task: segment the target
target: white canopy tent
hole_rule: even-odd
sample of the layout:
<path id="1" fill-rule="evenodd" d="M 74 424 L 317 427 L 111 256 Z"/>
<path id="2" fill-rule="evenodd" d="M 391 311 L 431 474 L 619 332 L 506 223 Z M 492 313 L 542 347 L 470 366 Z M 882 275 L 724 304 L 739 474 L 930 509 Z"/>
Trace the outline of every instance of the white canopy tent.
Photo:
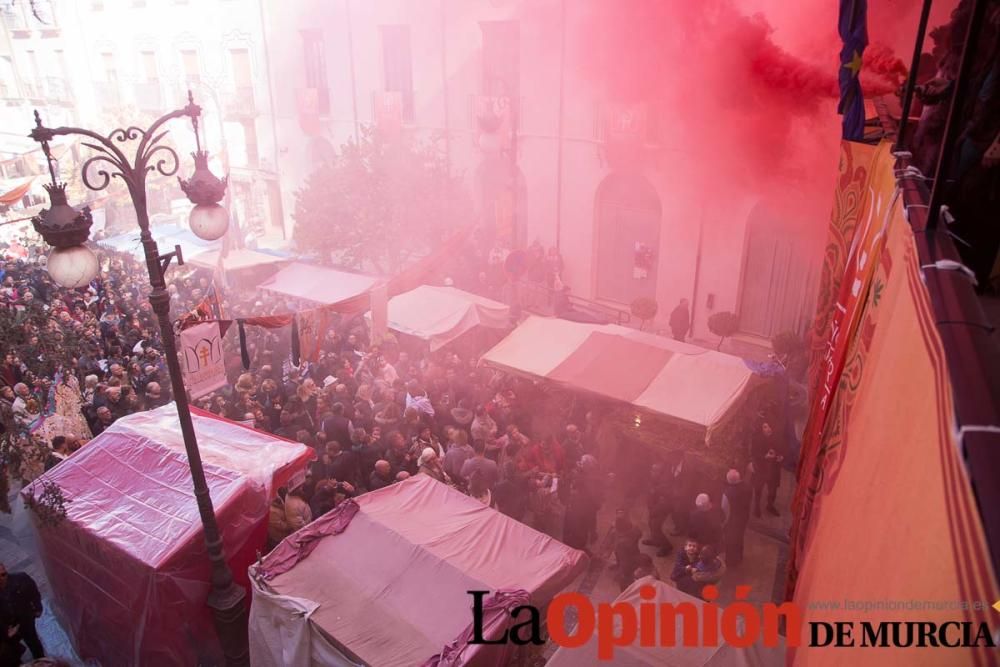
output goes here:
<path id="1" fill-rule="evenodd" d="M 295 298 L 322 304 L 334 304 L 368 291 L 378 282 L 379 278 L 372 276 L 347 272 L 325 267 L 295 262 L 282 269 L 269 279 L 260 285 L 261 289 Z"/>
<path id="2" fill-rule="evenodd" d="M 221 260 L 222 268 L 227 271 L 235 271 L 266 266 L 276 266 L 290 262 L 288 258 L 244 248 L 230 250 Z M 221 250 L 213 249 L 201 253 L 189 259 L 185 257 L 185 263 L 205 269 L 214 270 L 219 264 L 219 254 Z"/>
<path id="3" fill-rule="evenodd" d="M 709 433 L 735 411 L 753 379 L 753 373 L 739 357 L 616 325 L 602 325 L 574 322 L 562 319 L 531 316 L 482 357 L 481 363 L 507 372 L 544 379 L 564 386 L 628 403 L 668 417 L 684 424 L 704 428 Z"/>
<path id="4" fill-rule="evenodd" d="M 413 290 L 398 295 L 389 299 L 387 320 L 389 329 L 428 341 L 431 351 L 435 351 L 477 326 L 504 330 L 510 326 L 509 309 L 507 305 L 453 287 L 423 285 Z M 370 312 L 365 316 L 371 318 Z"/>

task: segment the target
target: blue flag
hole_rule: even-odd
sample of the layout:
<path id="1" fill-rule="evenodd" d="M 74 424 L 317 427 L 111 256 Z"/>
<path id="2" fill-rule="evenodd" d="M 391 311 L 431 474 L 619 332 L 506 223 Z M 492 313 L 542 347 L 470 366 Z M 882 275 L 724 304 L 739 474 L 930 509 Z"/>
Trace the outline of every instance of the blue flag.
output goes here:
<path id="1" fill-rule="evenodd" d="M 842 127 L 842 137 L 847 140 L 859 141 L 863 139 L 865 118 L 863 97 L 859 76 L 862 65 L 862 55 L 868 43 L 867 28 L 867 0 L 840 0 L 839 15 L 839 33 L 843 43 L 840 55 L 839 83 L 840 97 L 838 112 L 843 116 Z"/>

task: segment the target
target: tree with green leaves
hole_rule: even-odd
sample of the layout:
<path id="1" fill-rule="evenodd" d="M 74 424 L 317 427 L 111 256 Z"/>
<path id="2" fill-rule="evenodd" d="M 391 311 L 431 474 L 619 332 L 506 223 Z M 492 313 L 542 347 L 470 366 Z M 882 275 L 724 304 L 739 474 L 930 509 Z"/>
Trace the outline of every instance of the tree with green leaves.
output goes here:
<path id="1" fill-rule="evenodd" d="M 296 194 L 294 242 L 301 252 L 318 252 L 334 264 L 362 271 L 389 274 L 427 254 L 451 233 L 473 222 L 471 201 L 462 183 L 448 172 L 443 151 L 436 141 L 419 142 L 405 134 L 387 136 L 372 127 L 365 127 L 358 143 L 352 141 L 342 146 L 331 159 L 318 167 Z"/>

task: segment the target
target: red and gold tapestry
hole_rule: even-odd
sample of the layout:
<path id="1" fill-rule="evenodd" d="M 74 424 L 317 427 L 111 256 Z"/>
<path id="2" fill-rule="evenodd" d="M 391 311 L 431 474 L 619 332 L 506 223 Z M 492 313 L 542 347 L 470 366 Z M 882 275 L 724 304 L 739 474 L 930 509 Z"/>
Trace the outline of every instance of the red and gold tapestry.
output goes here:
<path id="1" fill-rule="evenodd" d="M 819 388 L 813 397 L 796 495 L 788 590 L 803 612 L 803 621 L 847 622 L 985 622 L 995 632 L 998 614 L 990 607 L 1000 597 L 979 517 L 956 441 L 952 391 L 942 346 L 919 265 L 913 233 L 905 219 L 902 201 L 896 195 L 892 161 L 885 143 L 873 151 L 860 182 L 843 181 L 837 204 L 843 203 L 843 184 L 859 188 L 853 223 L 834 217 L 831 236 L 850 236 L 845 224 L 854 224 L 853 238 L 847 239 L 846 269 L 824 278 L 824 290 L 836 284 L 837 300 L 824 293 L 816 326 L 827 328 L 827 348 L 822 350 Z M 789 663 L 815 665 L 997 665 L 997 653 L 990 648 L 801 648 L 792 653 Z M 868 151 L 864 146 L 850 145 L 845 151 Z M 822 388 L 831 372 L 832 391 Z"/>

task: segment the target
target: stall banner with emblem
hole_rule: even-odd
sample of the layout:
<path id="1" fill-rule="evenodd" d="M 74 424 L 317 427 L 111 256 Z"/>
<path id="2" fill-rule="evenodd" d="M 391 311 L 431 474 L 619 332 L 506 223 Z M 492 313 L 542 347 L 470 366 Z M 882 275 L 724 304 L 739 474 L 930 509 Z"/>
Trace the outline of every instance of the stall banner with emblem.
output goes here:
<path id="1" fill-rule="evenodd" d="M 227 381 L 222 346 L 222 332 L 218 322 L 206 322 L 189 327 L 180 333 L 180 356 L 184 378 L 191 400 L 196 400 L 226 385 Z"/>

